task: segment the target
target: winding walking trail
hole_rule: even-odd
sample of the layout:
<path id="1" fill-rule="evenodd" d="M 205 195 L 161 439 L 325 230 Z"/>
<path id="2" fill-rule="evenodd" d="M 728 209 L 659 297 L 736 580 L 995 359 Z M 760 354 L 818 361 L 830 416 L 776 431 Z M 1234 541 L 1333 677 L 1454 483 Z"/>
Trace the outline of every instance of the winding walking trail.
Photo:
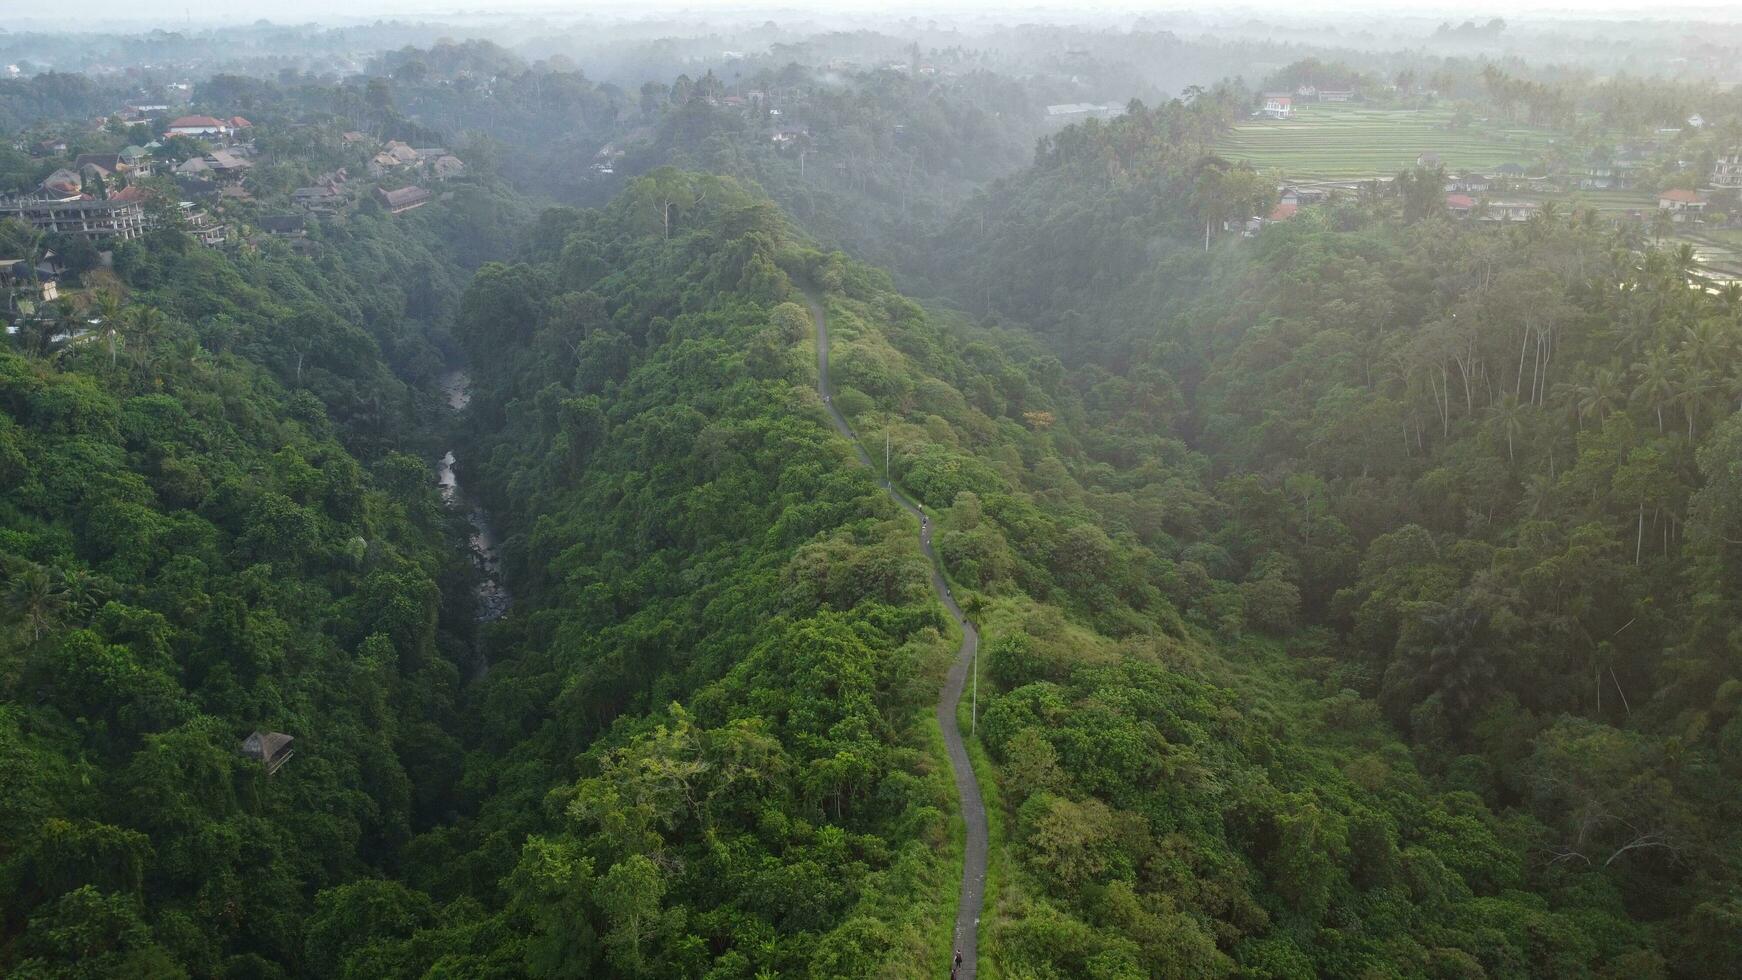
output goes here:
<path id="1" fill-rule="evenodd" d="M 918 505 L 885 479 L 884 486 L 893 501 L 920 521 L 920 548 L 930 564 L 932 586 L 942 604 L 963 632 L 961 647 L 947 674 L 935 710 L 951 764 L 966 832 L 962 875 L 952 949 L 961 951 L 962 965 L 956 976 L 961 980 L 972 980 L 976 976 L 978 924 L 981 916 L 988 849 L 988 826 L 985 808 L 957 721 L 957 709 L 977 653 L 978 629 L 964 615 L 949 589 L 931 545 L 932 529 Z M 873 467 L 868 453 L 833 402 L 829 370 L 829 342 L 823 305 L 808 291 L 804 295 L 815 322 L 818 360 L 818 390 L 836 430 L 850 440 L 862 465 Z"/>

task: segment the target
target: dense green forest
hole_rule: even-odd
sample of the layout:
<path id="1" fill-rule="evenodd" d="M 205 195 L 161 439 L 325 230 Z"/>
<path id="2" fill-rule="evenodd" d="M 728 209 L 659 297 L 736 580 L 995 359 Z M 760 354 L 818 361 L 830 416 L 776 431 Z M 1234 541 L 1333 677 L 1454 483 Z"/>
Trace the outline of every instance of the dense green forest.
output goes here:
<path id="1" fill-rule="evenodd" d="M 464 146 L 468 174 L 400 215 L 360 194 L 298 235 L 203 247 L 158 203 L 148 233 L 111 253 L 0 222 L 0 256 L 63 253 L 63 298 L 19 319 L 0 356 L 0 975 L 21 977 L 912 977 L 948 974 L 963 821 L 933 708 L 962 633 L 937 602 L 913 521 L 882 484 L 921 502 L 951 592 L 979 629 L 972 700 L 958 711 L 993 820 L 977 968 L 996 978 L 1580 977 L 1703 980 L 1742 972 L 1742 293 L 1692 280 L 1693 250 L 1658 246 L 1646 222 L 1545 205 L 1527 222 L 1458 221 L 1445 211 L 1444 172 L 1418 168 L 1267 223 L 1278 180 L 1211 152 L 1251 94 L 1228 82 L 1039 135 L 1043 82 L 999 74 L 767 69 L 730 87 L 787 91 L 790 117 L 735 103 L 713 73 L 628 91 L 482 41 L 444 42 L 379 54 L 356 76 L 212 74 L 197 98 L 257 118 L 251 196 L 213 209 L 244 227 L 314 178 L 368 158 L 343 132 Z M 1688 86 L 1537 80 L 1449 59 L 1447 77 L 1527 114 L 1610 113 L 1603 125 L 1643 126 L 1684 111 Z M 73 75 L 0 83 L 0 129 L 100 114 L 117 93 Z M 512 609 L 480 622 L 472 520 L 487 521 Z M 874 461 L 834 431 L 818 390 L 814 307 L 830 324 L 832 399 Z M 65 160 L 0 149 L 0 181 L 25 189 Z M 293 735 L 295 756 L 274 772 L 238 750 L 251 731 Z M 1297 62 L 1281 82 L 1372 80 L 1372 64 Z M 69 150 L 111 151 L 142 134 L 119 123 L 81 129 Z M 442 501 L 433 468 L 451 448 L 472 516 Z M 441 384 L 461 368 L 470 384 L 462 411 Z"/>
<path id="2" fill-rule="evenodd" d="M 1361 322 L 1433 324 L 1369 341 L 1438 352 L 1473 281 L 1446 277 L 1563 262 L 1567 348 L 1580 303 L 1614 297 L 1682 348 L 1675 321 L 1735 315 L 1680 284 L 1672 255 L 1622 265 L 1626 288 L 1591 288 L 1618 270 L 1608 237 L 1565 218 L 1538 227 L 1452 235 L 1442 218 L 1405 222 L 1392 201 L 1204 250 L 1178 247 L 1194 273 L 1159 325 L 1130 327 L 1143 356 L 1070 365 L 1009 328 L 982 325 L 900 299 L 884 276 L 810 250 L 767 205 L 725 180 L 662 170 L 602 212 L 553 212 L 538 223 L 536 252 L 555 260 L 485 269 L 461 316 L 478 375 L 477 425 L 494 449 L 472 472 L 506 528 L 523 614 L 493 634 L 488 737 L 522 763 L 507 773 L 490 756 L 477 820 L 442 835 L 440 901 L 456 870 L 510 882 L 509 921 L 535 867 L 588 928 L 560 956 L 623 974 L 731 970 L 900 975 L 946 914 L 944 869 L 896 860 L 920 804 L 946 814 L 917 712 L 940 660 L 937 613 L 868 473 L 846 466 L 794 354 L 807 340 L 794 290 L 820 291 L 830 310 L 838 404 L 868 443 L 887 433 L 895 478 L 939 516 L 937 545 L 969 608 L 983 624 L 989 685 L 980 731 L 1005 807 L 1001 887 L 987 925 L 988 967 L 1013 975 L 1712 975 L 1735 957 L 1734 841 L 1726 825 L 1732 731 L 1722 658 L 1678 655 L 1671 634 L 1728 599 L 1721 546 L 1705 575 L 1678 575 L 1664 557 L 1720 543 L 1728 505 L 1704 481 L 1726 474 L 1710 448 L 1685 462 L 1691 519 L 1614 496 L 1655 445 L 1668 456 L 1689 422 L 1612 392 L 1605 425 L 1557 403 L 1552 354 L 1525 347 L 1534 392 L 1412 390 L 1358 354 Z M 781 803 L 734 812 L 707 742 L 749 724 L 769 739 L 761 800 Z M 818 868 L 811 894 L 837 896 L 801 923 L 765 904 L 786 893 L 742 868 Z M 1537 514 L 1506 497 L 1566 426 L 1567 448 Z M 649 923 L 631 957 L 609 878 L 647 872 L 640 906 Z M 850 650 L 864 694 L 807 685 L 840 681 L 842 651 L 822 625 L 869 623 Z M 809 832 L 845 832 L 873 849 L 837 855 L 864 868 L 850 874 L 810 850 Z M 1358 247 L 1417 254 L 1423 273 L 1379 269 Z M 1342 269 L 1374 270 L 1316 302 L 1301 296 Z M 1355 303 L 1381 280 L 1392 285 L 1384 319 Z M 530 834 L 509 876 L 509 853 L 472 844 Z M 1714 390 L 1690 423 L 1697 439 L 1724 398 Z M 863 698 L 881 716 L 854 722 L 838 713 Z"/>
<path id="3" fill-rule="evenodd" d="M 1433 793 L 1467 821 L 1466 853 L 1439 860 L 1464 880 L 1425 955 L 1433 962 L 1461 949 L 1490 973 L 1574 974 L 1625 961 L 1627 975 L 1714 976 L 1737 970 L 1738 858 L 1734 805 L 1742 722 L 1738 717 L 1737 600 L 1738 343 L 1742 343 L 1742 297 L 1688 288 L 1689 251 L 1650 250 L 1640 226 L 1602 227 L 1590 213 L 1554 210 L 1515 227 L 1455 224 L 1439 208 L 1437 180 L 1405 181 L 1245 238 L 1225 235 L 1208 250 L 1186 236 L 1215 210 L 1233 172 L 1212 159 L 1182 160 L 1177 140 L 1139 150 L 1155 116 L 1137 116 L 1062 139 L 1014 184 L 985 195 L 997 207 L 983 239 L 971 206 L 938 244 L 965 304 L 1021 314 L 1062 354 L 1086 424 L 1078 466 L 1102 521 L 1158 549 L 1154 581 L 1223 648 L 1281 650 L 1291 659 L 1266 669 L 1320 685 L 1323 699 L 1286 714 L 1291 742 L 1315 727 L 1334 739 L 1360 723 L 1384 721 L 1395 737 L 1350 736 L 1341 774 L 1378 799 L 1417 801 L 1375 824 L 1325 810 L 1327 777 L 1314 773 L 1312 848 L 1353 879 L 1323 881 L 1323 921 L 1295 938 L 1320 974 L 1359 973 L 1324 945 L 1342 917 L 1380 914 L 1386 893 L 1431 905 L 1407 872 L 1411 850 L 1446 833 L 1418 801 Z M 1201 463 L 1190 481 L 1156 469 L 1164 446 L 1185 444 Z M 1386 889 L 1363 885 L 1360 864 L 1375 853 L 1399 854 Z M 1070 701 L 1043 714 L 1025 703 L 1020 717 L 1071 720 Z M 1091 218 L 1129 212 L 1138 197 L 1157 202 L 1127 222 Z M 1086 272 L 1097 257 L 1146 256 Z M 1288 837 L 1268 827 L 1261 846 L 1280 847 Z M 1497 920 L 1458 919 L 1512 904 Z M 997 706 L 986 727 L 997 750 Z"/>
<path id="4" fill-rule="evenodd" d="M 436 495 L 427 460 L 443 418 L 427 379 L 444 361 L 445 323 L 466 279 L 467 209 L 439 207 L 405 221 L 364 215 L 326 233 L 318 259 L 280 248 L 233 256 L 196 246 L 170 225 L 116 251 L 113 273 L 86 273 L 97 302 L 80 315 L 67 300 L 0 354 L 0 561 L 6 605 L 0 719 L 4 972 L 11 976 L 325 975 L 319 936 L 350 918 L 316 896 L 330 885 L 396 873 L 413 835 L 448 819 L 463 749 L 452 735 L 470 653 L 472 565 L 455 545 L 459 529 Z M 296 761 L 273 777 L 236 749 L 253 729 L 285 731 L 296 739 Z M 501 235 L 513 212 L 489 208 L 487 233 Z"/>

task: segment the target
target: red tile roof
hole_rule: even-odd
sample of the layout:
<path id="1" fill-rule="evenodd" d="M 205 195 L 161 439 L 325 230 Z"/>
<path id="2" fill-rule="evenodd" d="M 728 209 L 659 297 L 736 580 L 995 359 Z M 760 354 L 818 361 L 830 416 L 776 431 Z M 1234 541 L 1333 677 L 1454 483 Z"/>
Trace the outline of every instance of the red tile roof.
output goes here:
<path id="1" fill-rule="evenodd" d="M 1462 210 L 1472 209 L 1476 203 L 1475 199 L 1467 195 L 1459 194 L 1451 194 L 1446 196 L 1446 205 L 1449 209 Z"/>
<path id="2" fill-rule="evenodd" d="M 178 118 L 169 123 L 169 128 L 212 128 L 227 127 L 227 123 L 213 117 L 204 115 L 191 115 Z"/>
<path id="3" fill-rule="evenodd" d="M 1677 203 L 1699 203 L 1704 200 L 1703 196 L 1692 190 L 1680 189 L 1672 189 L 1661 192 L 1659 196 L 1660 201 L 1665 200 Z"/>
<path id="4" fill-rule="evenodd" d="M 1266 219 L 1270 221 L 1284 221 L 1294 217 L 1298 210 L 1298 204 L 1292 203 L 1278 203 L 1270 212 Z"/>

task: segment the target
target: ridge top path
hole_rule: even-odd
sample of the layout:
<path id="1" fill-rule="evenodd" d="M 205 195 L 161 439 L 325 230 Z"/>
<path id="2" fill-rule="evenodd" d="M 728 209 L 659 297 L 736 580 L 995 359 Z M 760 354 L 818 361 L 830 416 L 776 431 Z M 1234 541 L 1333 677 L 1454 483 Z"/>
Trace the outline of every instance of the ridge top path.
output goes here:
<path id="1" fill-rule="evenodd" d="M 965 830 L 963 865 L 952 950 L 961 950 L 963 964 L 955 976 L 960 980 L 974 980 L 977 964 L 977 933 L 982 911 L 988 847 L 988 826 L 985 808 L 955 714 L 977 652 L 978 629 L 965 617 L 945 582 L 931 543 L 932 529 L 918 505 L 885 480 L 885 488 L 892 500 L 920 521 L 920 547 L 930 565 L 932 589 L 962 632 L 962 643 L 947 674 L 935 708 L 953 773 Z M 823 303 L 809 291 L 803 293 L 815 324 L 818 359 L 818 389 L 834 427 L 851 442 L 862 465 L 873 467 L 868 453 L 833 402 L 829 370 L 829 344 Z"/>

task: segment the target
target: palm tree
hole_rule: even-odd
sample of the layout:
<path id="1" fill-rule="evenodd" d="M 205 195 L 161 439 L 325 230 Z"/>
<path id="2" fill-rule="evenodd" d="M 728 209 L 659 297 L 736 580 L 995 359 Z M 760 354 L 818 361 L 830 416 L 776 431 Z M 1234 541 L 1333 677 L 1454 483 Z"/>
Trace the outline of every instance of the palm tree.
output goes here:
<path id="1" fill-rule="evenodd" d="M 1726 308 L 1732 312 L 1742 309 L 1742 283 L 1730 282 L 1725 285 L 1720 293 L 1720 297 Z"/>
<path id="2" fill-rule="evenodd" d="M 1595 368 L 1589 380 L 1577 388 L 1577 404 L 1580 420 L 1591 419 L 1599 422 L 1613 412 L 1621 402 L 1622 376 L 1618 365 L 1612 363 L 1608 366 Z"/>
<path id="3" fill-rule="evenodd" d="M 86 615 L 101 607 L 108 599 L 108 591 L 104 581 L 83 568 L 70 568 L 59 574 L 64 593 L 66 608 L 77 615 Z"/>
<path id="4" fill-rule="evenodd" d="M 1622 221 L 1617 227 L 1616 236 L 1619 245 L 1630 252 L 1638 252 L 1643 251 L 1647 243 L 1646 225 L 1642 222 L 1634 220 Z"/>
<path id="5" fill-rule="evenodd" d="M 116 365 L 118 342 L 122 328 L 121 318 L 123 306 L 118 290 L 106 290 L 96 295 L 95 308 L 100 321 L 98 331 L 106 343 L 111 357 L 111 369 Z"/>
<path id="6" fill-rule="evenodd" d="M 1668 210 L 1660 209 L 1654 213 L 1651 222 L 1652 233 L 1655 240 L 1659 242 L 1673 230 L 1673 220 Z"/>
<path id="7" fill-rule="evenodd" d="M 1684 242 L 1679 244 L 1671 254 L 1671 259 L 1675 269 L 1684 275 L 1697 265 L 1697 254 L 1694 245 L 1690 243 Z"/>
<path id="8" fill-rule="evenodd" d="M 129 345 L 136 363 L 143 368 L 149 361 L 153 346 L 162 333 L 166 324 L 166 319 L 162 312 L 155 307 L 139 305 L 131 308 L 126 329 Z"/>
<path id="9" fill-rule="evenodd" d="M 1683 376 L 1679 399 L 1683 403 L 1687 418 L 1688 426 L 1687 434 L 1690 441 L 1696 437 L 1696 422 L 1707 397 L 1719 390 L 1717 378 L 1713 373 L 1698 363 L 1689 363 Z"/>
<path id="10" fill-rule="evenodd" d="M 1530 475 L 1524 482 L 1524 498 L 1528 516 L 1534 518 L 1539 516 L 1550 506 L 1555 485 L 1555 481 L 1546 473 L 1536 473 Z"/>
<path id="11" fill-rule="evenodd" d="M 1731 340 L 1721 324 L 1714 320 L 1706 319 L 1695 322 L 1683 330 L 1683 342 L 1679 353 L 1691 364 L 1712 372 L 1719 372 L 1732 361 L 1730 348 Z"/>
<path id="12" fill-rule="evenodd" d="M 1503 433 L 1507 443 L 1509 462 L 1515 462 L 1515 438 L 1523 433 L 1526 419 L 1525 409 L 1514 394 L 1504 393 L 1490 407 L 1489 412 L 1491 419 L 1497 430 Z"/>
<path id="13" fill-rule="evenodd" d="M 1643 403 L 1655 411 L 1660 434 L 1664 429 L 1663 409 L 1665 405 L 1671 403 L 1676 397 L 1675 379 L 1676 371 L 1673 358 L 1666 349 L 1659 347 L 1651 351 L 1643 363 L 1638 366 L 1639 380 L 1632 393 L 1633 400 Z"/>
<path id="14" fill-rule="evenodd" d="M 1563 408 L 1569 421 L 1573 421 L 1577 427 L 1582 429 L 1583 416 L 1580 411 L 1582 385 L 1572 382 L 1562 381 L 1554 384 L 1551 390 L 1550 400 Z"/>
<path id="15" fill-rule="evenodd" d="M 57 575 L 47 568 L 28 562 L 11 576 L 6 595 L 7 607 L 15 617 L 29 627 L 34 639 L 40 639 L 44 632 L 53 626 L 67 605 L 67 595 L 64 584 Z"/>

